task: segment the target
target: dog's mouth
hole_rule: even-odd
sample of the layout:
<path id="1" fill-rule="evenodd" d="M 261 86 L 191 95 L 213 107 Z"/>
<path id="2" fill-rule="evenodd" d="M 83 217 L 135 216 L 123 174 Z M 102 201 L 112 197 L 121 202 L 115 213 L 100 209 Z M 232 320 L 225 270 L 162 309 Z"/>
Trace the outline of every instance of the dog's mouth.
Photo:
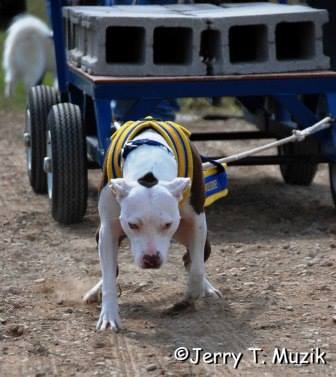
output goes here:
<path id="1" fill-rule="evenodd" d="M 157 265 L 153 265 L 143 264 L 142 267 L 144 269 L 159 269 L 161 266 L 161 264 Z"/>
<path id="2" fill-rule="evenodd" d="M 149 256 L 150 255 L 146 255 L 143 257 L 142 264 L 142 268 L 145 269 L 157 269 L 161 267 L 162 263 L 162 262 L 161 258 L 157 255 Z"/>

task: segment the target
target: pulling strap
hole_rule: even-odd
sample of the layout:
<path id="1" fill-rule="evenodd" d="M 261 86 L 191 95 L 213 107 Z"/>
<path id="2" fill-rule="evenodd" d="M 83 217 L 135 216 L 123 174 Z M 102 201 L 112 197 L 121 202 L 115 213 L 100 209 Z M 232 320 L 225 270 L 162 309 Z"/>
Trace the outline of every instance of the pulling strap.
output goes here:
<path id="1" fill-rule="evenodd" d="M 211 158 L 200 155 L 202 163 L 207 163 L 213 165 L 211 168 L 211 166 L 206 169 L 203 169 L 204 182 L 205 190 L 205 207 L 210 205 L 219 199 L 224 197 L 228 195 L 228 180 L 226 170 L 226 164 L 221 163 Z"/>

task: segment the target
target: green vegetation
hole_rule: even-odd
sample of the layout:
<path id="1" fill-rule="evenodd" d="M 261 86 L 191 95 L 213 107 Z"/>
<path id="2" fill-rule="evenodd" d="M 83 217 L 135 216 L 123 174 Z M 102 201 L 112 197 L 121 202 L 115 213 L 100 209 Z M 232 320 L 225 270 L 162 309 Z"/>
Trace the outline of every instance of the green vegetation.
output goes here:
<path id="1" fill-rule="evenodd" d="M 186 113 L 209 114 L 209 113 L 214 114 L 228 115 L 237 116 L 241 116 L 242 114 L 240 107 L 235 99 L 230 97 L 223 97 L 217 102 L 216 106 L 212 106 L 211 100 L 207 98 L 184 98 L 179 101 L 181 107 L 181 111 Z"/>
<path id="2" fill-rule="evenodd" d="M 6 33 L 0 31 L 0 59 L 1 63 L 0 76 L 0 110 L 11 110 L 11 111 L 24 109 L 26 101 L 26 96 L 23 84 L 19 83 L 16 89 L 15 93 L 12 97 L 8 99 L 4 98 L 4 73 L 2 67 L 2 59 L 3 47 Z M 44 0 L 36 0 L 32 1 L 27 1 L 28 12 L 37 16 L 45 20 L 46 18 L 44 3 Z M 49 83 L 52 82 L 51 78 L 48 74 L 45 81 Z"/>

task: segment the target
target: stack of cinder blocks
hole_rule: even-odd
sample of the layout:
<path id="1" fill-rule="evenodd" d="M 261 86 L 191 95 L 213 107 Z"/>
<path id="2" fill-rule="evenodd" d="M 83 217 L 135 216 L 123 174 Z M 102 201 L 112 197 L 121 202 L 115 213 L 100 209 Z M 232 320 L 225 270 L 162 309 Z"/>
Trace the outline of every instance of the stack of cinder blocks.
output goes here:
<path id="1" fill-rule="evenodd" d="M 73 64 L 93 75 L 126 76 L 194 76 L 282 72 L 329 69 L 329 58 L 323 54 L 322 27 L 328 20 L 328 12 L 304 6 L 295 6 L 266 3 L 249 3 L 247 4 L 227 4 L 220 6 L 208 4 L 181 4 L 161 6 L 157 5 L 145 5 L 100 7 L 66 7 L 63 11 L 68 59 Z"/>

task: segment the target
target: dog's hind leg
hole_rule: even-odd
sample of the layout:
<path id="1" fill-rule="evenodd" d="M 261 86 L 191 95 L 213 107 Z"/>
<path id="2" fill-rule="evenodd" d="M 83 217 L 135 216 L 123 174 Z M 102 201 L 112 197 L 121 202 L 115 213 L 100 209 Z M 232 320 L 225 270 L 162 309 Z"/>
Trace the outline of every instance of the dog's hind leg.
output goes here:
<path id="1" fill-rule="evenodd" d="M 204 277 L 204 290 L 202 296 L 203 297 L 210 297 L 221 298 L 223 297 L 221 292 L 212 285 L 206 277 Z M 210 255 L 211 251 L 211 246 L 207 235 L 207 237 L 204 249 L 204 262 L 205 260 L 206 262 Z M 188 248 L 186 252 L 183 256 L 183 259 L 184 265 L 187 271 L 189 271 L 190 265 L 190 254 Z"/>
<path id="2" fill-rule="evenodd" d="M 46 73 L 46 71 L 44 71 L 34 84 L 34 86 L 38 85 L 42 85 L 43 83 L 44 78 Z"/>
<path id="3" fill-rule="evenodd" d="M 185 254 L 183 256 L 183 260 L 185 268 L 189 273 L 191 263 L 191 259 L 190 255 L 188 239 L 187 234 L 188 236 L 188 227 L 182 225 L 178 232 L 175 234 L 175 239 L 185 245 L 187 249 Z M 209 297 L 209 296 L 217 298 L 221 298 L 222 296 L 221 292 L 212 285 L 209 281 L 205 275 L 203 281 L 203 290 L 202 297 Z M 207 235 L 204 247 L 204 262 L 206 262 L 209 257 L 211 253 L 211 246 L 208 237 L 208 233 Z"/>
<path id="4" fill-rule="evenodd" d="M 102 278 L 97 284 L 86 293 L 83 297 L 83 301 L 88 304 L 99 302 L 101 301 L 101 296 Z"/>
<path id="5" fill-rule="evenodd" d="M 5 81 L 5 89 L 4 94 L 6 98 L 8 98 L 12 96 L 14 91 L 15 84 L 13 80 L 11 78 L 7 78 L 6 76 Z"/>

